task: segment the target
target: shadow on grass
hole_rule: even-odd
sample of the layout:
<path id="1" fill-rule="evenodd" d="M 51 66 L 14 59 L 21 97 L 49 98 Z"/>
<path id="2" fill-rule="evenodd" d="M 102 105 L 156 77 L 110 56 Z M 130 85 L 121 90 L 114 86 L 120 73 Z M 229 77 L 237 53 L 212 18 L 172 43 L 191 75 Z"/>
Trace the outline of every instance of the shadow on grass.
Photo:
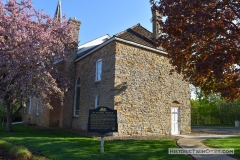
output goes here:
<path id="1" fill-rule="evenodd" d="M 100 141 L 95 139 L 91 138 L 84 137 L 76 134 L 59 131 L 37 130 L 27 127 L 19 125 L 15 125 L 14 128 L 15 132 L 5 132 L 3 127 L 0 127 L 0 135 L 1 139 L 8 141 L 17 145 L 21 145 L 25 146 L 34 152 L 40 153 L 52 159 L 60 160 L 71 159 L 109 159 L 107 160 L 115 159 L 113 160 L 122 159 L 126 160 L 129 159 L 133 160 L 136 159 L 170 159 L 174 160 L 183 159 L 190 159 L 185 155 L 168 155 L 168 148 L 177 148 L 172 139 L 146 140 L 125 140 L 105 141 L 105 152 L 103 153 L 99 152 L 100 146 Z"/>

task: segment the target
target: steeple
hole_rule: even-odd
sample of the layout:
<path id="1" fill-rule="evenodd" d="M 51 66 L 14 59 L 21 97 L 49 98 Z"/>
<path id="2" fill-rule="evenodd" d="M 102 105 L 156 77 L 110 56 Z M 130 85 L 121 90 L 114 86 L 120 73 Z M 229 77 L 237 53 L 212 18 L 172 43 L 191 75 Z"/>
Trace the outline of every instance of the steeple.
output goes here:
<path id="1" fill-rule="evenodd" d="M 58 20 L 59 21 L 61 22 L 62 20 L 62 13 L 61 4 L 61 0 L 58 0 L 58 4 L 56 10 L 55 15 L 54 15 Z"/>

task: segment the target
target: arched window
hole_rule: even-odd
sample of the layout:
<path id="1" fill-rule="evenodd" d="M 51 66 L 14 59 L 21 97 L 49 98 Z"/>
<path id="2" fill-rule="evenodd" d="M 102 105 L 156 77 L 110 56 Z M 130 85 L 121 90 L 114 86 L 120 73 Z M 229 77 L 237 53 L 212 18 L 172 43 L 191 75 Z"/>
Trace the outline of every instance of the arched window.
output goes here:
<path id="1" fill-rule="evenodd" d="M 102 71 L 102 59 L 99 59 L 96 63 L 96 76 L 95 81 L 98 82 L 96 81 L 101 81 Z"/>
<path id="2" fill-rule="evenodd" d="M 29 102 L 29 114 L 31 114 L 32 104 L 32 97 L 30 95 Z"/>
<path id="3" fill-rule="evenodd" d="M 95 100 L 95 107 L 96 109 L 99 105 L 99 95 L 96 95 Z"/>
<path id="4" fill-rule="evenodd" d="M 36 115 L 39 115 L 39 100 L 37 98 L 36 103 Z"/>
<path id="5" fill-rule="evenodd" d="M 78 79 L 76 81 L 75 87 L 75 91 L 74 106 L 74 116 L 79 116 L 79 112 L 80 98 L 80 77 L 78 77 Z"/>

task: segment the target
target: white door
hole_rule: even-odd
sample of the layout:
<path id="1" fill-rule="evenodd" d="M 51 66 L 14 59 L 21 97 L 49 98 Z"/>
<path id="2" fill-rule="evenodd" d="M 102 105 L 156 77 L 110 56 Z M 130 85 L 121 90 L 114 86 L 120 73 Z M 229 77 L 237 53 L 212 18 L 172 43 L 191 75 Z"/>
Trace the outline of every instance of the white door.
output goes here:
<path id="1" fill-rule="evenodd" d="M 179 118 L 179 107 L 172 107 L 171 110 L 171 133 L 172 135 L 176 134 L 180 134 L 180 129 L 179 125 L 180 127 Z"/>

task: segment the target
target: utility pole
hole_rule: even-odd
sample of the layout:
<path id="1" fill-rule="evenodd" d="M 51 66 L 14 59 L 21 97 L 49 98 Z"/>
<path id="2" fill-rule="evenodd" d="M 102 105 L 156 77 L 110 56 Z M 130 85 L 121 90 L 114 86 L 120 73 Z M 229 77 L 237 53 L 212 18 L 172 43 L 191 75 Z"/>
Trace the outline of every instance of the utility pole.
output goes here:
<path id="1" fill-rule="evenodd" d="M 237 104 L 237 100 L 236 103 L 236 119 L 234 120 L 238 120 L 238 111 Z"/>
<path id="2" fill-rule="evenodd" d="M 238 111 L 237 100 L 236 101 L 236 114 L 235 127 L 239 127 L 238 115 Z"/>

